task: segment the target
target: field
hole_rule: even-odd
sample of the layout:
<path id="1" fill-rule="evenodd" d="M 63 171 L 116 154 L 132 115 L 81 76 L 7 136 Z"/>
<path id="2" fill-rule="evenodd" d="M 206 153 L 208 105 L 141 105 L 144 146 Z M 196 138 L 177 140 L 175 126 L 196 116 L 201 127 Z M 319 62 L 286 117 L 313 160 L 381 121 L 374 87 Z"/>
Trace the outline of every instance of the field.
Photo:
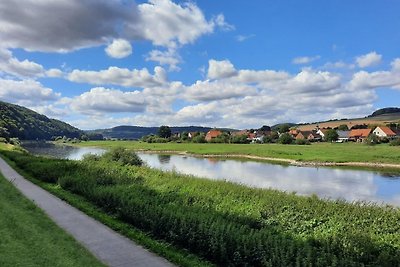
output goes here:
<path id="1" fill-rule="evenodd" d="M 311 145 L 293 145 L 271 144 L 206 144 L 184 143 L 149 143 L 134 141 L 90 141 L 77 144 L 80 146 L 93 146 L 106 148 L 121 147 L 137 150 L 164 151 L 186 152 L 191 154 L 208 155 L 249 155 L 261 157 L 291 160 L 313 162 L 358 162 L 377 163 L 400 164 L 400 147 L 390 146 L 386 144 L 371 146 L 358 143 L 315 143 Z"/>
<path id="2" fill-rule="evenodd" d="M 315 129 L 317 125 L 321 128 L 334 128 L 344 124 L 348 125 L 349 130 L 352 126 L 357 125 L 363 125 L 361 124 L 374 125 L 376 126 L 381 125 L 385 125 L 391 123 L 400 123 L 400 115 L 399 113 L 395 113 L 393 114 L 385 114 L 377 116 L 364 118 L 352 119 L 348 119 L 332 121 L 323 122 L 304 125 L 300 125 L 298 128 L 301 130 L 313 130 Z"/>
<path id="3" fill-rule="evenodd" d="M 100 263 L 87 251 L 72 238 L 59 228 L 38 208 L 30 201 L 24 197 L 0 174 L 0 266 L 68 266 L 105 266 Z"/>
<path id="4" fill-rule="evenodd" d="M 302 197 L 273 190 L 254 189 L 221 181 L 213 181 L 186 176 L 171 172 L 164 172 L 145 167 L 121 165 L 124 161 L 114 155 L 100 158 L 92 157 L 80 162 L 42 158 L 14 152 L 1 152 L 21 169 L 44 182 L 59 185 L 66 190 L 82 197 L 116 218 L 148 233 L 155 238 L 189 251 L 218 265 L 227 266 L 400 266 L 400 258 L 400 209 L 374 206 L 370 204 L 320 200 L 316 197 Z"/>

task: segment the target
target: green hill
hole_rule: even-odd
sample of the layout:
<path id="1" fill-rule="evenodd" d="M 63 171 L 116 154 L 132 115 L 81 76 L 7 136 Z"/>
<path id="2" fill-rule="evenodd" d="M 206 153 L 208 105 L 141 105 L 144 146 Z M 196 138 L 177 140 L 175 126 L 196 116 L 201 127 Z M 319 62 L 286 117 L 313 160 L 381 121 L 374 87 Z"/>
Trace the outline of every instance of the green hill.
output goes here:
<path id="1" fill-rule="evenodd" d="M 79 138 L 83 132 L 80 130 L 64 122 L 47 117 L 24 107 L 0 101 L 0 137 L 11 138 L 18 138 L 22 140 L 34 140 L 38 139 L 43 140 L 49 140 L 54 136 L 65 136 L 69 138 Z"/>

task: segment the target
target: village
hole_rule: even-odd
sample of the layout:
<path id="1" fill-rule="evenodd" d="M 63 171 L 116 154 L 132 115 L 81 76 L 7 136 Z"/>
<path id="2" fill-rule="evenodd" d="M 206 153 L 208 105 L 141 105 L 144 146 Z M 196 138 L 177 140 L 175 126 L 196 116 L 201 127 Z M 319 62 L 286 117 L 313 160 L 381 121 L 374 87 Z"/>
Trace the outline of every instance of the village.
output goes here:
<path id="1" fill-rule="evenodd" d="M 274 131 L 270 129 L 244 130 L 229 132 L 218 129 L 213 129 L 207 132 L 205 136 L 205 141 L 213 143 L 214 142 L 218 143 L 219 141 L 224 142 L 222 136 L 231 136 L 230 140 L 235 144 L 235 140 L 245 140 L 249 143 L 271 143 L 285 137 L 293 142 L 298 140 L 312 142 L 335 142 L 340 143 L 349 142 L 358 142 L 363 143 L 370 137 L 372 141 L 386 143 L 392 140 L 400 138 L 400 129 L 394 127 L 392 128 L 388 126 L 377 126 L 373 128 L 367 128 L 367 125 L 363 125 L 362 128 L 352 129 L 342 129 L 320 128 L 318 126 L 313 130 L 303 130 L 296 128 L 289 128 L 287 131 L 281 130 Z M 192 132 L 194 133 L 188 133 L 188 138 L 191 139 L 200 133 Z"/>

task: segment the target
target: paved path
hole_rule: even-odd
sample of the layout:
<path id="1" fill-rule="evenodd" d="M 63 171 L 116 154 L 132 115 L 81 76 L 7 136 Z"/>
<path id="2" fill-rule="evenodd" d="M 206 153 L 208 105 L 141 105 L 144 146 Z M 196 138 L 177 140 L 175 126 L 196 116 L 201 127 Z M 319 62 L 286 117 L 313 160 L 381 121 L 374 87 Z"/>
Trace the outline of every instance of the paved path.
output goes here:
<path id="1" fill-rule="evenodd" d="M 5 178 L 10 181 L 28 198 L 32 200 L 58 225 L 69 233 L 90 251 L 100 260 L 109 266 L 122 267 L 134 266 L 137 267 L 142 267 L 174 266 L 166 260 L 146 250 L 102 224 L 44 190 L 24 178 L 9 166 L 4 160 L 0 158 L 0 169 Z"/>

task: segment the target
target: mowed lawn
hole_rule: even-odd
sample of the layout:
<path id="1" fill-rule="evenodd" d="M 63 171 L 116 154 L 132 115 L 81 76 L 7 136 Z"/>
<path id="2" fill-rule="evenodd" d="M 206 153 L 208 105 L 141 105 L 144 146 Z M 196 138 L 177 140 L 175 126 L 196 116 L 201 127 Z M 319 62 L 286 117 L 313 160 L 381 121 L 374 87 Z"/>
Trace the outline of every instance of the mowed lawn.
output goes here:
<path id="1" fill-rule="evenodd" d="M 55 266 L 59 267 L 64 266 L 104 266 L 84 248 L 80 245 L 71 237 L 57 226 L 38 208 L 30 201 L 23 196 L 0 174 L 0 266 L 5 267 L 10 266 L 38 266 L 42 267 L 47 266 L 51 267 Z"/>
<path id="2" fill-rule="evenodd" d="M 293 145 L 271 144 L 206 144 L 184 143 L 148 143 L 136 141 L 91 141 L 78 144 L 80 146 L 93 146 L 107 148 L 117 147 L 119 146 L 136 150 L 142 149 L 160 151 L 185 151 L 192 154 L 239 155 L 252 155 L 256 156 L 286 159 L 291 159 L 301 161 L 330 162 L 358 162 L 387 163 L 400 164 L 400 146 L 390 146 L 387 144 L 382 144 L 374 146 L 370 146 L 359 143 L 314 143 L 310 145 Z"/>

